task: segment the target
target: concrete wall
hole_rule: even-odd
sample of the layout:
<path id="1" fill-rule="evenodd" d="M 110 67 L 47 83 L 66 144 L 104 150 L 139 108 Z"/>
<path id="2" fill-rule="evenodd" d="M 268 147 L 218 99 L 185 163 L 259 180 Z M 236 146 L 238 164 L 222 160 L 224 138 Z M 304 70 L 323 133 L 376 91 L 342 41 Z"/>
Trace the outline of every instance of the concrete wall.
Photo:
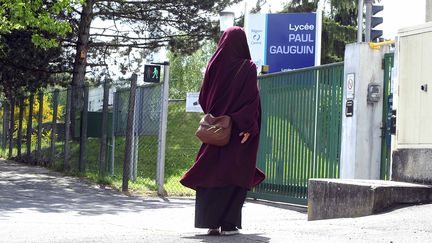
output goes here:
<path id="1" fill-rule="evenodd" d="M 383 75 L 382 62 L 384 54 L 388 49 L 386 47 L 379 49 L 371 49 L 367 43 L 355 43 L 347 45 L 345 52 L 344 86 L 342 124 L 341 171 L 340 175 L 342 179 L 379 179 L 380 175 L 381 143 L 382 99 Z M 368 102 L 367 96 L 369 84 L 377 84 L 380 88 L 380 98 L 378 102 Z M 348 100 L 353 100 L 354 104 L 352 117 L 346 117 L 346 104 Z M 351 98 L 348 88 L 347 76 L 354 74 L 354 85 Z"/>
<path id="2" fill-rule="evenodd" d="M 359 217 L 379 213 L 400 204 L 429 203 L 432 201 L 432 186 L 428 186 L 401 182 L 373 180 L 323 179 L 310 179 L 308 182 L 308 220 L 314 220 L 347 217 Z"/>
<path id="3" fill-rule="evenodd" d="M 396 181 L 411 182 L 426 184 L 432 184 L 432 149 L 399 149 L 394 151 L 392 155 L 393 160 L 392 167 L 392 180 Z"/>

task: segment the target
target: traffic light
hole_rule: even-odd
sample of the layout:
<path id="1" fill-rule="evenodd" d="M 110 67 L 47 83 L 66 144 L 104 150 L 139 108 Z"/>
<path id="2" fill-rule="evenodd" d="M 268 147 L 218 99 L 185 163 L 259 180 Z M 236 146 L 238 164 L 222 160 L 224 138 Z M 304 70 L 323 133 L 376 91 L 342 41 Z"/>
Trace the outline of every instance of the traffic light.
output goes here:
<path id="1" fill-rule="evenodd" d="M 370 41 L 373 41 L 377 39 L 383 35 L 383 31 L 374 29 L 377 25 L 379 25 L 383 23 L 383 19 L 384 18 L 375 16 L 377 13 L 381 12 L 384 8 L 384 6 L 382 5 L 372 5 L 372 12 L 370 22 Z"/>
<path id="2" fill-rule="evenodd" d="M 144 82 L 157 83 L 161 82 L 160 81 L 160 75 L 161 67 L 158 65 L 145 65 L 144 68 Z"/>

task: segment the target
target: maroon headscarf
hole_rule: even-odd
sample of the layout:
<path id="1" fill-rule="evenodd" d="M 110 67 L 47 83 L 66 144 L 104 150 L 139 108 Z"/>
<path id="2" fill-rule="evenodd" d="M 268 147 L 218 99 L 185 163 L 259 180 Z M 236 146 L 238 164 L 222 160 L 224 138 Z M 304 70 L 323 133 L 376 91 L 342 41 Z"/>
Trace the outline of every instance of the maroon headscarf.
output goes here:
<path id="1" fill-rule="evenodd" d="M 194 189 L 198 187 L 208 188 L 234 185 L 249 189 L 264 180 L 264 174 L 256 168 L 256 161 L 259 139 L 260 121 L 261 113 L 259 91 L 257 85 L 257 69 L 251 58 L 245 33 L 240 27 L 231 27 L 224 32 L 219 41 L 217 49 L 208 64 L 199 96 L 199 102 L 205 113 L 210 113 L 215 116 L 228 115 L 233 119 L 233 125 L 230 143 L 224 146 L 217 146 L 202 144 L 194 164 L 186 173 L 180 181 L 184 186 Z M 238 136 L 242 131 L 252 134 L 244 144 L 240 143 L 242 137 Z"/>

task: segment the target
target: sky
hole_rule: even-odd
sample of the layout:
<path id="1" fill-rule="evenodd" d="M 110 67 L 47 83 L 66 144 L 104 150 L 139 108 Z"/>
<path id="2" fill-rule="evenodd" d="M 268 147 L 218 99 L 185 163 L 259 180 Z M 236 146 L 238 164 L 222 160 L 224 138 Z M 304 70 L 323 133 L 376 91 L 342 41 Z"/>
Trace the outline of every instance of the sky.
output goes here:
<path id="1" fill-rule="evenodd" d="M 384 21 L 379 27 L 378 25 L 376 29 L 382 29 L 384 33 L 383 37 L 387 39 L 394 39 L 399 29 L 410 26 L 421 24 L 425 22 L 425 0 L 381 0 L 380 5 L 384 5 L 384 10 L 376 16 L 382 16 Z M 274 13 L 280 11 L 284 3 L 289 2 L 286 0 L 266 0 L 267 4 L 263 8 L 262 13 L 267 13 L 270 11 Z M 247 7 L 251 8 L 255 6 L 256 0 L 246 0 L 241 3 L 233 7 L 227 9 L 228 11 L 232 11 L 236 13 L 236 17 L 239 17 L 245 9 L 245 1 L 247 1 Z"/>
<path id="2" fill-rule="evenodd" d="M 379 4 L 384 5 L 384 9 L 378 16 L 383 17 L 384 23 L 376 27 L 378 29 L 382 29 L 384 33 L 383 36 L 386 39 L 395 39 L 396 36 L 399 29 L 415 25 L 423 24 L 425 21 L 425 0 L 381 0 Z M 284 3 L 288 2 L 290 0 L 266 0 L 267 4 L 263 6 L 261 14 L 270 12 L 275 13 L 281 10 Z M 235 17 L 240 17 L 245 10 L 245 6 L 249 9 L 255 6 L 257 0 L 242 0 L 244 1 L 225 10 L 235 12 Z M 155 61 L 161 61 L 165 60 L 166 51 L 165 50 L 155 56 Z"/>

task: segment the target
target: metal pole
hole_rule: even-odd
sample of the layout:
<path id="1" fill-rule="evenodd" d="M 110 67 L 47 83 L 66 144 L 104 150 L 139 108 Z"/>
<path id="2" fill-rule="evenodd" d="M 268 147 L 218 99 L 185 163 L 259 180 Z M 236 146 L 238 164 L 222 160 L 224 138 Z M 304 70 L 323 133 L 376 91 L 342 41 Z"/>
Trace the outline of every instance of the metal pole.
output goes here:
<path id="1" fill-rule="evenodd" d="M 22 130 L 23 124 L 24 106 L 24 98 L 20 98 L 19 101 L 19 115 L 17 136 L 17 156 L 20 160 L 22 156 L 21 152 L 22 148 Z"/>
<path id="2" fill-rule="evenodd" d="M 123 192 L 127 192 L 129 183 L 130 173 L 130 166 L 132 158 L 132 154 L 133 138 L 134 134 L 133 133 L 134 112 L 134 107 L 136 95 L 137 79 L 137 75 L 133 73 L 131 79 L 130 92 L 128 106 L 127 124 L 125 154 L 123 166 L 122 189 Z"/>
<path id="3" fill-rule="evenodd" d="M 107 139 L 108 115 L 108 111 L 109 89 L 109 79 L 110 78 L 106 77 L 105 78 L 103 86 L 103 104 L 102 115 L 101 134 L 100 143 L 99 164 L 99 175 L 103 177 L 106 173 L 106 167 Z"/>
<path id="4" fill-rule="evenodd" d="M 85 172 L 86 166 L 86 157 L 87 135 L 88 113 L 89 87 L 85 86 L 79 88 L 80 92 L 82 92 L 81 89 L 84 89 L 83 105 L 81 114 L 80 123 L 80 134 L 79 165 L 79 172 Z"/>
<path id="5" fill-rule="evenodd" d="M 9 138 L 8 145 L 8 158 L 11 158 L 12 156 L 12 150 L 14 145 L 13 142 L 14 131 L 15 119 L 15 111 L 14 113 L 15 107 L 15 99 L 13 98 L 11 98 L 10 105 L 10 110 L 9 129 L 9 135 L 8 140 Z"/>
<path id="6" fill-rule="evenodd" d="M 166 141 L 167 119 L 168 112 L 169 80 L 169 62 L 164 62 L 164 78 L 162 98 L 162 104 L 161 125 L 159 131 L 159 143 L 158 158 L 156 178 L 156 182 L 158 190 L 158 196 L 166 196 L 167 194 L 164 188 L 164 175 L 165 159 Z"/>
<path id="7" fill-rule="evenodd" d="M 50 157 L 49 162 L 51 166 L 52 166 L 55 161 L 54 160 L 56 149 L 55 145 L 56 141 L 57 125 L 58 104 L 59 96 L 59 90 L 55 90 L 53 94 L 53 116 L 51 126 L 51 138 Z"/>
<path id="8" fill-rule="evenodd" d="M 372 1 L 370 0 L 365 0 L 366 13 L 365 26 L 365 41 L 366 43 L 370 42 L 371 38 L 370 33 L 371 35 L 371 26 L 372 8 Z"/>
<path id="9" fill-rule="evenodd" d="M 44 95 L 41 91 L 38 95 L 39 106 L 38 117 L 37 136 L 37 141 L 36 160 L 42 161 L 41 147 L 42 149 L 42 135 L 43 111 L 44 99 Z"/>
<path id="10" fill-rule="evenodd" d="M 11 102 L 10 109 L 10 118 L 9 123 L 10 121 L 9 130 L 9 143 L 8 158 L 11 158 L 13 154 L 13 150 L 14 142 L 13 144 L 14 139 L 13 138 L 14 134 L 15 118 L 15 99 L 13 98 L 11 98 L 10 104 Z"/>
<path id="11" fill-rule="evenodd" d="M 142 93 L 142 89 L 137 89 L 136 97 L 135 101 L 135 105 L 134 122 L 133 130 L 134 134 L 133 141 L 134 146 L 133 155 L 133 171 L 131 174 L 133 182 L 137 180 L 137 175 L 138 165 L 137 167 L 138 162 L 139 142 L 139 129 L 137 116 L 139 115 L 138 112 L 139 112 L 143 109 L 137 104 L 139 99 L 140 101 L 143 94 Z"/>
<path id="12" fill-rule="evenodd" d="M 432 0 L 426 0 L 426 22 L 431 22 L 432 20 Z"/>
<path id="13" fill-rule="evenodd" d="M 321 63 L 321 50 L 322 30 L 322 20 L 323 8 L 325 1 L 326 0 L 319 0 L 316 13 L 316 34 L 315 51 L 316 49 L 315 56 L 315 66 L 319 66 Z"/>
<path id="14" fill-rule="evenodd" d="M 357 41 L 359 43 L 361 43 L 363 38 L 362 39 L 363 27 L 363 7 L 364 3 L 363 0 L 359 0 L 358 3 L 358 20 L 357 25 L 358 23 Z"/>
<path id="15" fill-rule="evenodd" d="M 137 159 L 137 150 L 138 152 L 137 143 L 137 120 L 136 115 L 137 117 L 137 112 L 134 112 L 133 120 L 133 124 L 132 129 L 133 130 L 132 143 L 133 147 L 132 148 L 131 155 L 130 174 L 130 178 L 132 181 L 136 181 Z M 138 110 L 137 109 L 137 95 L 138 97 L 140 92 L 139 91 L 137 87 L 137 89 L 134 105 L 134 111 Z"/>
<path id="16" fill-rule="evenodd" d="M 316 70 L 316 81 L 315 98 L 315 102 L 314 121 L 314 134 L 313 149 L 313 153 L 312 174 L 313 172 L 312 177 L 315 177 L 316 173 L 316 169 L 317 149 L 317 140 L 318 120 L 318 111 L 320 103 L 319 100 L 319 87 L 320 73 L 320 69 Z"/>
<path id="17" fill-rule="evenodd" d="M 69 157 L 70 147 L 69 141 L 70 139 L 70 132 L 71 116 L 71 112 L 72 92 L 72 88 L 69 86 L 67 89 L 67 94 L 66 109 L 65 120 L 65 124 L 64 153 L 64 171 L 69 171 L 70 169 Z"/>
<path id="18" fill-rule="evenodd" d="M 3 130 L 2 145 L 3 151 L 2 155 L 6 157 L 7 140 L 8 142 L 7 138 L 9 137 L 9 129 L 10 121 L 9 123 L 10 117 L 9 118 L 10 112 L 10 105 L 8 101 L 6 100 L 4 101 L 3 112 Z"/>
<path id="19" fill-rule="evenodd" d="M 117 94 L 115 91 L 113 94 L 113 102 L 112 120 L 111 147 L 111 175 L 114 176 L 115 170 L 114 165 L 115 167 L 115 142 L 116 116 L 117 110 L 116 106 L 117 100 Z"/>
<path id="20" fill-rule="evenodd" d="M 32 93 L 29 98 L 29 111 L 27 123 L 27 136 L 26 134 L 27 142 L 27 159 L 31 164 L 33 160 L 31 158 L 31 150 L 32 136 L 33 118 L 33 112 L 34 98 L 34 94 Z"/>

